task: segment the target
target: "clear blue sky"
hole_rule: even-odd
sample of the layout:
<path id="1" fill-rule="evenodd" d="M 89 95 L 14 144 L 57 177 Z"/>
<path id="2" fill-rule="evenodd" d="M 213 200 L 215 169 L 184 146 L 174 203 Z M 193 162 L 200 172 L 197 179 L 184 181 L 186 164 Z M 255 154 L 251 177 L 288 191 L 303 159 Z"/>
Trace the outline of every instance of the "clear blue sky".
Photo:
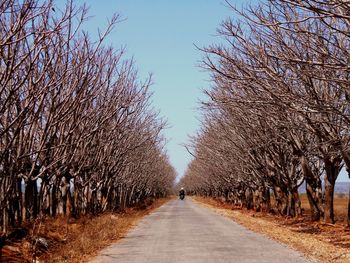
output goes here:
<path id="1" fill-rule="evenodd" d="M 161 115 L 168 120 L 169 128 L 165 130 L 164 134 L 168 141 L 167 150 L 172 165 L 176 168 L 178 175 L 182 176 L 191 158 L 182 144 L 188 142 L 188 136 L 193 135 L 199 127 L 198 116 L 199 118 L 198 102 L 203 96 L 200 91 L 209 85 L 209 75 L 198 67 L 202 55 L 193 44 L 201 47 L 211 44 L 219 39 L 215 38 L 216 30 L 221 21 L 232 14 L 224 0 L 150 0 L 146 1 L 128 0 L 106 0 L 102 1 L 90 0 L 79 0 L 74 3 L 81 6 L 85 2 L 90 8 L 89 13 L 91 17 L 84 27 L 92 35 L 96 34 L 97 28 L 105 28 L 108 19 L 115 13 L 120 14 L 126 20 L 118 24 L 108 39 L 107 43 L 112 45 L 116 48 L 126 47 L 126 57 L 134 57 L 141 78 L 147 77 L 149 73 L 153 73 L 153 106 L 160 110 Z M 239 6 L 245 0 L 231 1 Z M 59 0 L 60 5 L 65 0 Z"/>
<path id="2" fill-rule="evenodd" d="M 126 47 L 126 57 L 134 58 L 141 78 L 147 77 L 149 73 L 153 73 L 154 81 L 152 88 L 154 93 L 153 104 L 169 122 L 169 128 L 163 132 L 168 141 L 167 149 L 172 165 L 176 168 L 178 175 L 182 176 L 191 158 L 185 149 L 181 144 L 188 142 L 188 136 L 193 135 L 199 127 L 199 120 L 198 101 L 203 98 L 201 90 L 209 85 L 209 74 L 201 70 L 198 66 L 202 56 L 201 52 L 197 50 L 194 44 L 200 47 L 206 46 L 221 40 L 216 36 L 216 29 L 223 20 L 234 13 L 228 8 L 224 0 L 117 0 L 76 0 L 76 6 L 85 3 L 90 7 L 89 14 L 91 18 L 84 27 L 92 35 L 97 32 L 97 28 L 105 28 L 108 19 L 116 12 L 126 19 L 117 25 L 107 42 L 117 48 Z M 238 6 L 251 2 L 255 2 L 259 0 L 231 0 L 230 2 Z M 338 181 L 347 181 L 347 176 L 343 172 Z M 62 4 L 65 0 L 59 0 L 55 3 Z"/>

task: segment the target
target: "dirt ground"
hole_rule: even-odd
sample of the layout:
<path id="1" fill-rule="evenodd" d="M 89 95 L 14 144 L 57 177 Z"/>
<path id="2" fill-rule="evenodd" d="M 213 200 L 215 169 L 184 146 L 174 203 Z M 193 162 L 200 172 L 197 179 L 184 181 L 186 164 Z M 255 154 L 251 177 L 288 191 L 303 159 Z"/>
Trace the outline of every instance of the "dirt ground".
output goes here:
<path id="1" fill-rule="evenodd" d="M 140 208 L 128 209 L 121 213 L 107 213 L 97 216 L 86 216 L 78 219 L 59 217 L 54 219 L 50 218 L 33 222 L 15 231 L 13 237 L 6 241 L 3 247 L 1 247 L 0 262 L 86 262 L 99 251 L 103 248 L 124 237 L 127 232 L 142 218 L 169 200 L 171 198 L 165 198 L 148 202 L 146 207 Z"/>
<path id="2" fill-rule="evenodd" d="M 284 243 L 293 248 L 303 253 L 311 260 L 317 262 L 327 262 L 341 263 L 350 262 L 350 229 L 346 227 L 347 197 L 336 198 L 335 201 L 336 224 L 324 224 L 320 222 L 312 222 L 309 218 L 310 213 L 307 201 L 306 196 L 301 196 L 304 215 L 298 218 L 288 218 L 279 216 L 240 209 L 230 204 L 211 198 L 195 197 L 194 200 L 200 202 L 201 204 L 216 210 L 216 212 L 230 218 L 254 232 L 258 232 L 278 241 Z"/>

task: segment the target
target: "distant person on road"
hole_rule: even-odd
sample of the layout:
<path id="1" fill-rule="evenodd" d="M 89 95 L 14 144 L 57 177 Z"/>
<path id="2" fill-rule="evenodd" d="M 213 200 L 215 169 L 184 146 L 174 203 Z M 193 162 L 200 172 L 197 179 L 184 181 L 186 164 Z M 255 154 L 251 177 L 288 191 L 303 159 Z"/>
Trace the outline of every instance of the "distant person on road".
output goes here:
<path id="1" fill-rule="evenodd" d="M 184 199 L 185 195 L 185 191 L 183 187 L 182 186 L 179 192 L 179 195 L 180 199 Z"/>

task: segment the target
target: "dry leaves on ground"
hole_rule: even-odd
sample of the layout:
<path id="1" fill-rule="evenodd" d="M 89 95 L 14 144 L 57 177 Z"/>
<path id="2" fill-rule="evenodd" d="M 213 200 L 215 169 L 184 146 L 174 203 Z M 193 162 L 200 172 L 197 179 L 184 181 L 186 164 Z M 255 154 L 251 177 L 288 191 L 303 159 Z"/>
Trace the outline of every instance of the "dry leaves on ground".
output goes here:
<path id="1" fill-rule="evenodd" d="M 19 241 L 14 240 L 6 244 L 1 250 L 1 261 L 5 258 L 11 260 L 11 262 L 30 262 L 34 261 L 39 262 L 87 262 L 91 257 L 96 255 L 102 249 L 124 237 L 131 228 L 136 225 L 138 221 L 151 212 L 171 199 L 169 198 L 162 198 L 146 204 L 148 205 L 142 208 L 127 209 L 121 213 L 107 213 L 96 216 L 87 216 L 77 219 L 60 217 L 53 219 L 47 219 L 26 227 L 28 234 Z M 35 245 L 36 254 L 33 256 L 33 237 L 40 238 L 44 243 L 42 245 L 39 238 Z M 46 249 L 45 242 L 48 244 Z"/>

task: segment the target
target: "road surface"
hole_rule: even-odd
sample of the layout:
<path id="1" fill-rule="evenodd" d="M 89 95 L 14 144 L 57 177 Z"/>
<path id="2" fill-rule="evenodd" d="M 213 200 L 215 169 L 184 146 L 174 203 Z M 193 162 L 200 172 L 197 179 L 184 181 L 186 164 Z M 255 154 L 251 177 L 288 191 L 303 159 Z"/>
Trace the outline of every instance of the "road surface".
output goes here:
<path id="1" fill-rule="evenodd" d="M 154 212 L 146 217 L 132 230 L 128 234 L 125 238 L 105 249 L 91 262 L 98 263 L 112 262 L 135 263 L 168 263 L 177 262 L 181 263 L 228 262 L 234 262 L 241 263 L 250 262 L 269 263 L 280 262 L 287 263 L 291 262 L 296 263 L 304 263 L 309 262 L 298 253 L 287 247 L 269 239 L 261 235 L 248 230 L 229 219 L 219 215 L 208 208 L 203 207 L 195 203 L 191 199 L 187 198 L 183 201 L 179 200 L 173 200 L 164 205 Z"/>

